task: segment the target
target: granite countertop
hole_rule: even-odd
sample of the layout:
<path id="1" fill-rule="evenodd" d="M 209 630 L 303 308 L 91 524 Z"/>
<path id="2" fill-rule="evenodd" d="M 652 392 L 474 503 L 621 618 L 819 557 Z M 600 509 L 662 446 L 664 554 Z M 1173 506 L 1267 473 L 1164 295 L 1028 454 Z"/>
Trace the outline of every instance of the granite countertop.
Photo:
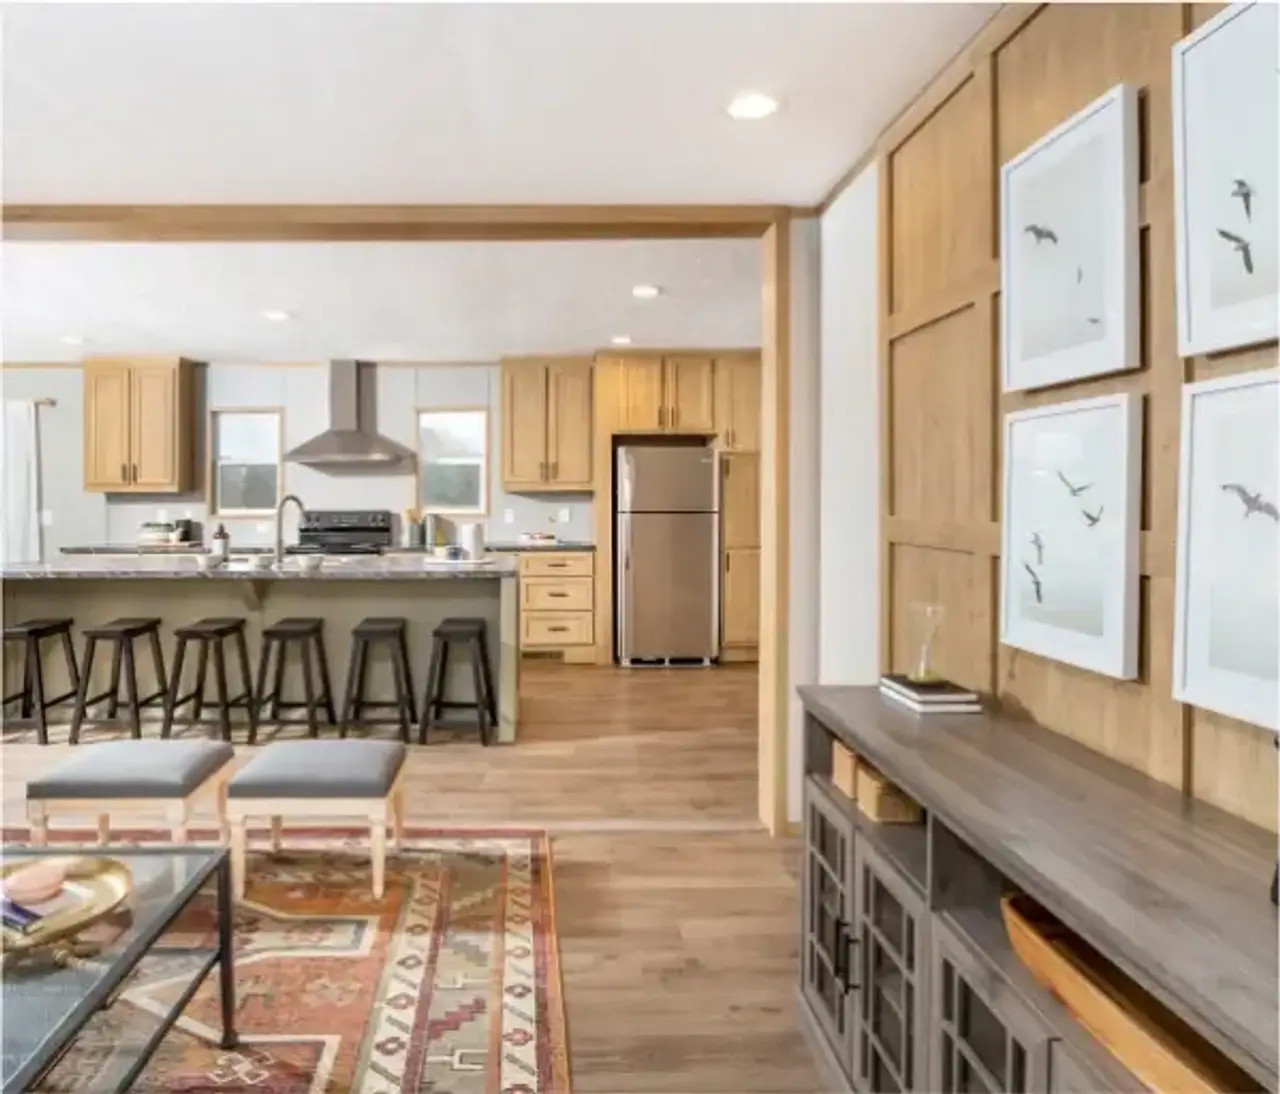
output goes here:
<path id="1" fill-rule="evenodd" d="M 9 564 L 0 571 L 0 580 L 99 579 L 191 580 L 312 581 L 355 580 L 477 580 L 516 579 L 519 564 L 513 559 L 497 558 L 483 565 L 451 563 L 441 559 L 416 556 L 402 556 L 325 558 L 320 569 L 313 573 L 302 573 L 298 556 L 287 558 L 283 571 L 253 568 L 249 562 L 236 559 L 233 554 L 231 562 L 224 566 L 204 571 L 199 568 L 196 558 L 190 555 L 138 555 L 131 557 L 107 557 L 88 555 L 72 555 L 50 563 Z"/>
<path id="2" fill-rule="evenodd" d="M 60 548 L 61 554 L 69 556 L 101 555 L 130 556 L 155 556 L 177 557 L 209 553 L 202 543 L 191 542 L 178 544 L 120 544 L 79 545 Z M 486 545 L 486 551 L 500 554 L 522 552 L 557 551 L 583 552 L 596 550 L 594 543 L 579 541 L 561 541 L 547 544 L 527 544 L 512 542 L 497 542 Z M 273 553 L 274 549 L 271 545 L 232 545 L 232 557 Z M 385 555 L 423 555 L 428 549 L 420 546 L 413 547 L 397 546 L 385 549 Z"/>

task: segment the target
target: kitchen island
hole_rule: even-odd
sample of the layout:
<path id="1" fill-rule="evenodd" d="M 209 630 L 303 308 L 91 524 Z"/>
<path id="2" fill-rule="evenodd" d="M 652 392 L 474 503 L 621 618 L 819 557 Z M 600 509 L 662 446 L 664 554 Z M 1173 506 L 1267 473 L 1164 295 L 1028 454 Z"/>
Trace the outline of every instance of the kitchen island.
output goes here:
<path id="1" fill-rule="evenodd" d="M 488 647 L 498 695 L 498 742 L 515 741 L 518 716 L 518 565 L 514 559 L 495 557 L 483 565 L 462 565 L 416 555 L 372 557 L 326 557 L 318 572 L 305 573 L 298 558 L 288 557 L 280 569 L 257 569 L 250 559 L 233 559 L 222 567 L 202 571 L 196 557 L 67 555 L 47 564 L 11 564 L 2 569 L 4 622 L 61 617 L 73 618 L 77 652 L 82 649 L 81 628 L 121 617 L 160 617 L 167 666 L 173 663 L 173 628 L 206 617 L 244 617 L 251 656 L 255 664 L 264 626 L 284 617 L 310 616 L 323 618 L 336 703 L 341 703 L 354 626 L 365 616 L 400 616 L 406 618 L 415 696 L 421 700 L 430 654 L 432 629 L 446 617 L 484 618 L 488 626 Z M 374 656 L 368 676 L 366 702 L 391 699 L 390 664 Z M 471 696 L 470 666 L 460 654 L 452 659 L 448 689 L 451 697 Z M 60 649 L 47 642 L 45 665 L 49 693 L 61 690 L 66 676 Z M 21 681 L 17 646 L 5 652 L 6 695 L 16 691 Z M 142 693 L 151 691 L 151 658 L 139 649 L 138 668 Z M 107 687 L 109 664 L 102 657 L 94 667 L 94 693 Z M 52 717 L 70 719 L 70 706 L 50 712 Z"/>

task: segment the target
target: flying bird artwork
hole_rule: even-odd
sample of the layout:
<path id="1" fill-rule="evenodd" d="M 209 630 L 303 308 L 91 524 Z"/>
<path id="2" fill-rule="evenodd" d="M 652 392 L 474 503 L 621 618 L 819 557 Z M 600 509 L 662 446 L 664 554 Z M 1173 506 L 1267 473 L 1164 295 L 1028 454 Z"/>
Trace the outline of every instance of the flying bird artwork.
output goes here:
<path id="1" fill-rule="evenodd" d="M 1039 604 L 1043 603 L 1042 588 L 1041 580 L 1037 573 L 1029 564 L 1024 562 L 1024 568 L 1029 575 L 1032 583 L 1032 587 L 1036 602 Z"/>
<path id="2" fill-rule="evenodd" d="M 1085 521 L 1089 527 L 1095 527 L 1100 521 L 1103 514 L 1103 507 L 1099 507 L 1097 513 L 1093 514 L 1086 510 L 1081 509 L 1081 514 Z"/>
<path id="3" fill-rule="evenodd" d="M 1235 495 L 1244 505 L 1244 518 L 1248 517 L 1255 513 L 1269 516 L 1274 520 L 1280 523 L 1280 512 L 1275 504 L 1263 498 L 1261 492 L 1250 493 L 1243 485 L 1236 483 L 1228 483 L 1221 486 L 1222 491 Z"/>
<path id="4" fill-rule="evenodd" d="M 1031 534 L 1030 541 L 1036 552 L 1037 558 L 1037 565 L 1043 565 L 1043 558 L 1044 544 L 1042 538 L 1038 532 Z"/>
<path id="5" fill-rule="evenodd" d="M 1078 497 L 1092 487 L 1092 483 L 1087 483 L 1077 486 L 1072 484 L 1060 470 L 1056 472 L 1058 478 L 1068 489 L 1072 497 Z"/>
<path id="6" fill-rule="evenodd" d="M 1251 221 L 1251 205 L 1254 191 L 1247 181 L 1242 179 L 1234 179 L 1231 196 L 1241 200 L 1247 220 Z"/>
<path id="7" fill-rule="evenodd" d="M 1243 238 L 1235 234 L 1222 229 L 1217 230 L 1219 236 L 1233 245 L 1233 249 L 1240 254 L 1246 273 L 1252 275 L 1254 271 L 1251 243 Z"/>
<path id="8" fill-rule="evenodd" d="M 1024 232 L 1031 235 L 1037 246 L 1043 242 L 1049 242 L 1056 245 L 1059 241 L 1054 231 L 1046 226 L 1034 224 L 1030 224 L 1024 227 Z"/>

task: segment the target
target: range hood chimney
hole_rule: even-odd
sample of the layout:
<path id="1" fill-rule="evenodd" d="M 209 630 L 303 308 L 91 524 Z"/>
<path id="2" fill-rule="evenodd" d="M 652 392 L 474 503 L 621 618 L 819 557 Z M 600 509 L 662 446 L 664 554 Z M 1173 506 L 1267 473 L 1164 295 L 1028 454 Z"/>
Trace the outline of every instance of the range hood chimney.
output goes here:
<path id="1" fill-rule="evenodd" d="M 289 461 L 318 467 L 325 466 L 388 465 L 412 459 L 412 450 L 391 440 L 377 432 L 375 420 L 374 364 L 352 360 L 335 360 L 328 363 L 329 403 L 330 421 L 327 429 L 290 450 L 284 457 Z"/>

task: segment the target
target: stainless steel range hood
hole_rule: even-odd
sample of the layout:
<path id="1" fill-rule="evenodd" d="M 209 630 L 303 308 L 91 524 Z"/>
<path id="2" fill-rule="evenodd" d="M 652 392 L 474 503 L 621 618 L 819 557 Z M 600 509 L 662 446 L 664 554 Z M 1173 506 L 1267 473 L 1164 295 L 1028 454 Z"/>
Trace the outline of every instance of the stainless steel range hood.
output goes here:
<path id="1" fill-rule="evenodd" d="M 327 429 L 290 450 L 284 457 L 288 461 L 315 466 L 387 465 L 413 460 L 414 454 L 412 450 L 391 440 L 377 432 L 375 418 L 375 366 L 371 363 L 352 360 L 334 360 L 328 366 L 330 423 Z"/>

